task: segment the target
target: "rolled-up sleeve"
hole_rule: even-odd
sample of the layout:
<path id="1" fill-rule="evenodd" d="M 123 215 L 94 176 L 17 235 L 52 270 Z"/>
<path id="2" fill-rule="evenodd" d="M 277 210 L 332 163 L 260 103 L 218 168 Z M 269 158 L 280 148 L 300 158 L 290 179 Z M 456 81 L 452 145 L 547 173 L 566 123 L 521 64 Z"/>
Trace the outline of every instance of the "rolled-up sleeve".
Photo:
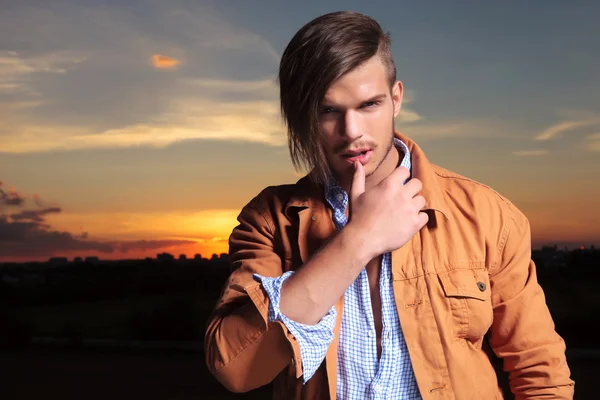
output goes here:
<path id="1" fill-rule="evenodd" d="M 281 258 L 274 246 L 273 225 L 255 199 L 243 209 L 238 217 L 239 225 L 234 228 L 229 240 L 232 271 L 224 286 L 223 291 L 208 321 L 204 342 L 205 357 L 208 369 L 226 388 L 234 392 L 245 392 L 267 384 L 285 369 L 289 369 L 290 374 L 298 378 L 303 374 L 300 350 L 298 343 L 291 331 L 281 322 L 268 322 L 269 299 L 263 286 L 252 277 L 255 272 L 263 276 L 277 277 L 283 274 Z"/>
<path id="2" fill-rule="evenodd" d="M 326 315 L 316 325 L 308 325 L 297 322 L 290 319 L 281 312 L 279 307 L 281 287 L 284 281 L 295 272 L 289 271 L 278 277 L 264 277 L 254 273 L 254 278 L 259 281 L 262 285 L 269 298 L 269 303 L 268 318 L 269 322 L 282 322 L 297 340 L 300 348 L 301 357 L 303 362 L 303 380 L 305 384 L 313 375 L 321 364 L 332 341 L 334 336 L 333 330 L 336 322 L 337 312 L 333 305 Z"/>

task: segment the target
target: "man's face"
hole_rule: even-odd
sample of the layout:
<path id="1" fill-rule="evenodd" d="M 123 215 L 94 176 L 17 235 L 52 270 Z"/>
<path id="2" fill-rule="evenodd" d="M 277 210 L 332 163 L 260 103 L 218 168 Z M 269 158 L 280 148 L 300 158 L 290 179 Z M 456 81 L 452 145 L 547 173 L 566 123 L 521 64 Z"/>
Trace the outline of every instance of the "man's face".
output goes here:
<path id="1" fill-rule="evenodd" d="M 382 165 L 386 167 L 390 162 L 393 140 L 394 118 L 400 110 L 402 97 L 402 83 L 397 81 L 390 90 L 387 70 L 377 55 L 355 69 L 351 71 L 330 85 L 320 105 L 319 112 L 319 128 L 321 136 L 321 143 L 329 165 L 339 180 L 346 183 L 354 173 L 353 163 L 357 160 L 363 164 L 367 178 L 377 173 Z"/>

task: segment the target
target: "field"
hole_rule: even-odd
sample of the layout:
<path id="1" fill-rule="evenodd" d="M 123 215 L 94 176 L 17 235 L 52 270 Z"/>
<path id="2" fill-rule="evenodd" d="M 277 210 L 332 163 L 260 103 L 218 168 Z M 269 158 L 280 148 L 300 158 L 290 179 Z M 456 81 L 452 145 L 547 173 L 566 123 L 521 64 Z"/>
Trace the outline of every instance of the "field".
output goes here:
<path id="1" fill-rule="evenodd" d="M 31 345 L 18 348 L 14 345 L 0 347 L 0 399 L 38 399 L 46 396 L 63 400 L 78 399 L 107 399 L 114 400 L 142 398 L 146 400 L 165 399 L 269 399 L 271 395 L 269 386 L 246 394 L 228 393 L 207 371 L 201 351 L 203 335 L 207 318 L 217 298 L 220 285 L 206 281 L 203 288 L 186 288 L 154 295 L 133 295 L 112 300 L 65 302 L 56 305 L 4 307 L 0 303 L 0 324 L 3 317 L 9 323 L 8 338 L 25 345 L 32 337 L 34 343 L 39 343 L 41 338 L 62 338 L 74 345 L 69 347 Z M 576 399 L 598 399 L 594 381 L 600 373 L 600 351 L 584 350 L 597 347 L 597 337 L 590 327 L 596 322 L 600 303 L 600 287 L 595 279 L 554 279 L 543 282 L 548 303 L 557 324 L 557 329 L 567 342 L 569 363 L 576 386 Z M 182 347 L 188 344 L 195 351 L 121 348 L 92 348 L 78 346 L 88 338 L 100 339 L 131 340 L 138 342 L 160 341 Z M 162 278 L 158 274 L 156 280 L 160 282 Z"/>

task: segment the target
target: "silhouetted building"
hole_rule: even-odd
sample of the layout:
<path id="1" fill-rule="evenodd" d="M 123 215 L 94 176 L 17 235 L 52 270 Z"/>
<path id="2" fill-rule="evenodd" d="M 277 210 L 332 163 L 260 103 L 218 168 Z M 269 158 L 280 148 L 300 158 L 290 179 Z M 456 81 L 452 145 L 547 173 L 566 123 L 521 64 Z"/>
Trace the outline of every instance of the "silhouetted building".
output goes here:
<path id="1" fill-rule="evenodd" d="M 49 263 L 54 266 L 60 265 L 64 265 L 68 264 L 68 260 L 67 257 L 53 257 L 49 259 Z"/>
<path id="2" fill-rule="evenodd" d="M 185 254 L 181 254 L 179 257 L 179 260 L 183 261 L 187 260 L 187 256 Z"/>
<path id="3" fill-rule="evenodd" d="M 174 260 L 174 256 L 168 253 L 161 253 L 157 254 L 157 259 L 161 261 L 172 261 Z"/>

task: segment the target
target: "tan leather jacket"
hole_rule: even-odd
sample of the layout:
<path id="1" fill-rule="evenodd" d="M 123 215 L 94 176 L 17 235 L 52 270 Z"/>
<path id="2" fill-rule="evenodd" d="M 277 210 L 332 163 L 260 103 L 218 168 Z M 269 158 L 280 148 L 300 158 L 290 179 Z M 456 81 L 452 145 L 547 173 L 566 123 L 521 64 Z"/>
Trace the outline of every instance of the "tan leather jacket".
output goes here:
<path id="1" fill-rule="evenodd" d="M 412 175 L 422 181 L 430 222 L 404 246 L 392 253 L 393 286 L 398 313 L 421 394 L 424 399 L 502 399 L 494 369 L 487 354 L 484 335 L 488 334 L 490 348 L 501 358 L 509 375 L 511 389 L 517 399 L 536 398 L 571 399 L 574 389 L 565 355 L 565 342 L 555 331 L 542 289 L 537 282 L 535 265 L 531 259 L 530 225 L 527 219 L 511 202 L 487 186 L 430 163 L 418 145 L 400 133 L 395 134 L 409 146 L 412 157 Z M 253 272 L 268 276 L 280 276 L 285 271 L 297 269 L 336 232 L 330 209 L 326 207 L 322 188 L 312 185 L 306 176 L 294 184 L 266 188 L 243 208 L 230 238 L 230 254 L 233 270 L 208 324 L 205 340 L 206 363 L 213 375 L 230 390 L 238 392 L 248 391 L 273 381 L 276 399 L 336 399 L 337 340 L 341 321 L 343 297 L 336 304 L 338 313 L 335 337 L 320 368 L 306 384 L 302 384 L 302 363 L 298 342 L 282 323 L 267 323 L 268 298 L 259 283 L 252 279 Z"/>

